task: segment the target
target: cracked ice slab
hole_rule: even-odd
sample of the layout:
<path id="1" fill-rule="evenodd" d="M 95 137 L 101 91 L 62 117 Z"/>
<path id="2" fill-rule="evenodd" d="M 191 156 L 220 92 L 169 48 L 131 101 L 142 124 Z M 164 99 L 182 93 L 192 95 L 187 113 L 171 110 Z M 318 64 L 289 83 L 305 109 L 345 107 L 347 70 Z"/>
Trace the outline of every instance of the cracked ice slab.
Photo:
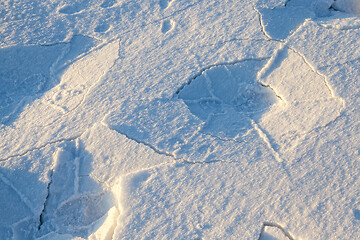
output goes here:
<path id="1" fill-rule="evenodd" d="M 1 162 L 0 167 L 1 194 L 0 201 L 1 208 L 0 221 L 0 238 L 5 239 L 15 238 L 22 239 L 29 239 L 35 231 L 39 222 L 39 217 L 43 208 L 47 193 L 47 187 L 50 180 L 50 172 L 53 165 L 53 153 L 56 148 L 55 144 L 54 146 L 49 146 L 41 150 L 34 151 L 22 157 L 12 158 L 11 161 Z"/>
<path id="2" fill-rule="evenodd" d="M 219 161 L 232 162 L 242 162 L 248 157 L 265 156 L 269 159 L 273 160 L 273 156 L 269 155 L 269 152 L 261 137 L 252 127 L 243 132 L 237 132 L 231 137 L 222 139 L 221 137 L 212 135 L 212 129 L 206 132 L 203 129 L 205 123 L 192 114 L 182 100 L 167 100 L 157 99 L 148 103 L 137 102 L 133 102 L 122 104 L 118 110 L 111 113 L 104 119 L 104 124 L 138 143 L 147 146 L 160 155 L 169 156 L 178 161 L 201 162 Z M 235 128 L 229 129 L 239 131 Z M 219 127 L 215 128 L 219 132 Z M 225 130 L 227 125 L 224 125 Z"/>
<path id="3" fill-rule="evenodd" d="M 48 195 L 40 219 L 39 231 L 34 235 L 40 239 L 52 238 L 56 232 L 61 237 L 71 236 L 89 239 L 106 238 L 111 238 L 117 223 L 117 219 L 122 210 L 119 204 L 118 190 L 113 191 L 111 186 L 117 183 L 120 176 L 131 172 L 136 172 L 151 168 L 157 165 L 166 164 L 174 161 L 172 158 L 160 155 L 147 147 L 137 143 L 118 133 L 98 123 L 75 141 L 64 143 L 54 153 L 54 162 L 52 172 L 51 182 L 48 187 Z"/>
<path id="4" fill-rule="evenodd" d="M 317 71 L 304 57 L 285 46 L 282 47 L 266 65 L 259 74 L 259 81 L 266 85 L 270 86 L 282 100 L 277 104 L 272 106 L 269 111 L 264 114 L 259 121 L 259 125 L 266 133 L 270 139 L 275 150 L 285 151 L 297 145 L 304 135 L 317 128 L 325 126 L 337 118 L 341 113 L 345 106 L 344 100 L 336 96 L 330 85 L 326 76 Z"/>
<path id="5" fill-rule="evenodd" d="M 263 65 L 265 60 L 246 60 L 231 64 L 215 65 L 204 70 L 186 85 L 182 86 L 177 92 L 187 105 L 190 110 L 185 109 L 182 102 L 175 99 L 170 101 L 159 99 L 146 103 L 142 101 L 137 103 L 131 102 L 126 102 L 117 110 L 110 113 L 104 121 L 107 125 L 134 140 L 151 146 L 158 151 L 175 156 L 187 156 L 189 150 L 183 150 L 191 143 L 198 141 L 202 134 L 207 134 L 240 143 L 245 132 L 238 130 L 243 128 L 247 130 L 254 127 L 247 112 L 256 112 L 252 119 L 260 126 L 255 128 L 258 132 L 258 138 L 264 140 L 265 144 L 270 144 L 270 150 L 274 153 L 295 147 L 302 138 L 309 132 L 317 128 L 325 126 L 339 116 L 344 106 L 343 100 L 335 95 L 325 76 L 318 72 L 298 53 L 283 46 L 268 62 L 260 72 L 260 67 L 250 70 L 253 63 Z M 260 83 L 271 88 L 273 97 L 278 96 L 279 99 L 265 109 L 261 109 L 261 114 L 257 112 L 261 94 L 242 94 L 240 90 L 248 88 L 241 80 L 255 85 Z M 220 90 L 226 85 L 231 89 L 235 89 L 234 93 Z M 240 109 L 238 113 L 230 108 L 221 106 L 235 104 L 235 109 Z M 239 94 L 242 100 L 233 102 L 229 97 L 235 98 Z M 255 77 L 259 71 L 259 82 Z M 242 68 L 242 64 L 248 66 Z"/>
<path id="6" fill-rule="evenodd" d="M 31 155 L 61 141 L 78 139 L 86 143 L 82 151 L 76 149 L 74 157 L 71 149 L 62 146 L 56 182 L 64 175 L 70 175 L 64 183 L 70 193 L 60 194 L 61 203 L 54 201 L 56 216 L 52 222 L 57 224 L 56 217 L 60 220 L 57 226 L 67 228 L 63 231 L 74 232 L 85 231 L 84 237 L 95 231 L 94 236 L 110 236 L 117 224 L 116 232 L 133 238 L 139 236 L 130 231 L 135 225 L 123 225 L 123 223 L 138 223 L 145 227 L 134 231 L 150 230 L 171 229 L 180 236 L 212 238 L 215 234 L 224 235 L 235 232 L 234 237 L 244 231 L 255 240 L 259 236 L 262 223 L 266 221 L 278 222 L 296 236 L 312 239 L 339 237 L 358 223 L 360 207 L 357 203 L 359 177 L 357 162 L 359 155 L 357 143 L 358 124 L 348 125 L 344 123 L 358 118 L 358 112 L 347 113 L 351 118 L 340 118 L 307 134 L 299 148 L 285 156 L 292 168 L 290 172 L 296 184 L 291 189 L 282 168 L 289 165 L 279 165 L 260 135 L 266 140 L 268 136 L 259 128 L 270 125 L 257 127 L 233 138 L 223 138 L 204 131 L 196 131 L 203 126 L 203 122 L 192 115 L 181 100 L 172 99 L 174 92 L 208 66 L 234 62 L 246 58 L 271 57 L 278 43 L 264 41 L 251 1 L 228 1 L 222 2 L 200 1 L 195 5 L 181 10 L 182 1 L 175 1 L 167 5 L 155 3 L 154 8 L 178 12 L 165 18 L 175 25 L 165 34 L 161 33 L 161 20 L 141 24 L 141 13 L 136 12 L 133 17 L 139 17 L 131 31 L 126 24 L 117 27 L 130 30 L 127 34 L 121 30 L 120 51 L 114 68 L 87 93 L 81 105 L 48 127 L 28 128 L 27 123 L 33 121 L 34 116 L 30 115 L 15 124 L 19 129 L 5 128 L 0 132 L 4 164 L 11 164 L 14 158 L 6 158 L 13 154 L 29 154 L 28 162 L 36 162 L 37 156 Z M 310 98 L 303 102 L 295 94 L 307 92 L 306 88 L 298 88 L 298 81 L 284 81 L 283 87 L 274 76 L 282 76 L 283 66 L 291 66 L 295 70 L 291 77 L 298 76 L 299 69 L 306 73 L 305 81 L 312 77 L 319 82 L 319 77 L 315 75 L 316 63 L 312 74 L 298 57 L 290 55 L 279 62 L 280 68 L 270 68 L 271 85 L 276 85 L 293 106 L 297 102 L 314 104 Z M 335 90 L 344 89 L 348 84 L 349 97 L 342 91 L 341 95 L 350 100 L 357 99 L 356 64 L 350 68 L 325 69 L 340 83 L 347 72 L 349 76 L 344 83 L 336 84 Z M 73 19 L 88 20 L 82 18 L 88 10 L 79 5 L 60 5 L 55 12 L 72 25 Z M 28 198 L 29 193 L 17 190 L 18 186 L 8 175 L 4 175 L 5 192 L 11 192 L 16 200 Z M 39 216 L 34 220 L 26 217 L 13 225 L 13 229 L 25 229 L 26 235 L 38 226 Z M 90 22 L 90 31 L 97 29 L 98 36 L 116 34 L 113 25 L 106 30 L 106 22 Z M 94 210 L 94 202 L 101 202 L 103 189 L 111 190 L 117 201 Z M 317 91 L 309 91 L 309 96 L 322 96 L 314 102 L 322 106 L 328 94 L 325 89 L 307 81 Z M 179 162 L 203 161 L 198 164 L 174 165 L 153 168 L 158 164 L 172 161 L 175 156 Z M 297 115 L 301 119 L 319 109 L 308 104 L 309 108 L 298 108 Z M 97 3 L 96 7 L 118 11 L 118 4 L 109 2 Z M 96 126 L 88 132 L 88 128 L 110 111 L 109 117 L 102 122 L 107 126 Z M 110 188 L 107 184 L 123 174 L 124 183 Z M 127 211 L 128 219 L 120 217 L 115 223 L 121 204 Z M 136 11 L 142 11 L 146 19 L 152 12 L 141 3 Z M 50 233 L 43 238 L 73 237 L 67 234 Z M 48 188 L 54 193 L 62 186 L 59 182 Z M 355 240 L 358 233 L 357 228 L 346 235 Z M 177 129 L 179 142 L 166 127 Z M 64 100 L 63 104 L 71 110 L 71 97 Z M 131 10 L 138 1 L 124 1 Z M 318 49 L 323 38 L 319 38 L 311 44 Z M 77 192 L 85 195 L 70 198 L 71 194 Z M 76 87 L 67 75 L 66 83 Z M 168 210 L 155 212 L 153 206 Z M 301 35 L 297 35 L 296 45 L 301 43 Z M 180 196 L 189 196 L 183 201 L 176 201 Z M 78 24 L 77 28 L 86 29 L 88 25 Z M 5 227 L 4 234 L 12 234 L 9 228 Z M 356 40 L 344 43 L 356 46 Z M 91 215 L 88 219 L 84 214 L 88 209 Z M 170 225 L 172 215 L 177 225 Z M 352 104 L 352 109 L 358 110 L 357 104 Z M 193 210 L 193 206 L 200 206 L 199 211 Z M 89 16 L 97 16 L 95 9 Z M 298 164 L 291 165 L 293 159 L 297 160 Z M 328 77 L 330 87 L 334 80 Z M 225 121 L 224 130 L 230 129 Z M 162 136 L 166 136 L 163 142 L 158 139 Z M 29 237 L 18 235 L 21 240 Z M 298 31 L 303 31 L 306 22 Z M 310 62 L 308 55 L 303 60 Z M 73 167 L 80 172 L 72 172 Z M 206 219 L 212 223 L 207 226 Z M 294 64 L 298 59 L 301 64 Z M 332 160 L 332 166 L 327 168 Z"/>
<path id="7" fill-rule="evenodd" d="M 201 2 L 202 5 L 195 8 L 189 8 L 181 14 L 172 16 L 172 20 L 176 22 L 176 26 L 172 31 L 165 35 L 155 31 L 160 26 L 147 25 L 126 34 L 120 41 L 121 49 L 119 59 L 110 74 L 106 74 L 100 83 L 89 91 L 81 107 L 55 121 L 51 126 L 28 128 L 27 124 L 33 121 L 33 115 L 29 115 L 16 123 L 18 129 L 8 128 L 0 133 L 1 143 L 9 142 L 1 147 L 1 160 L 13 155 L 22 154 L 31 149 L 42 147 L 49 143 L 56 141 L 76 138 L 95 122 L 100 121 L 105 114 L 103 109 L 110 109 L 116 107 L 117 101 L 121 102 L 130 95 L 135 99 L 153 97 L 173 96 L 174 90 L 179 87 L 202 68 L 215 63 L 233 61 L 247 57 L 256 57 L 260 54 L 267 55 L 274 50 L 275 43 L 264 44 L 261 32 L 258 28 L 257 16 L 250 4 L 244 3 L 231 2 L 232 7 L 220 7 L 222 3 L 205 4 L 208 2 Z M 252 21 L 230 21 L 233 15 L 245 14 L 251 17 Z M 143 59 L 141 71 L 136 67 L 139 59 Z M 59 115 L 59 109 L 50 112 L 49 116 Z M 204 23 L 211 20 L 215 23 L 210 26 Z M 177 6 L 176 1 L 168 9 Z M 237 37 L 246 38 L 245 40 L 237 39 Z M 49 109 L 49 106 L 42 106 L 42 108 Z M 178 63 L 172 62 L 175 57 Z M 28 134 L 23 134 L 25 128 Z M 225 20 L 219 16 L 226 16 Z M 28 148 L 31 144 L 35 148 Z M 181 34 L 185 31 L 190 34 Z M 145 41 L 137 41 L 141 38 Z M 211 13 L 216 10 L 216 14 Z M 203 24 L 198 24 L 200 20 Z M 254 37 L 254 42 L 250 39 Z M 224 23 L 227 27 L 223 28 Z"/>

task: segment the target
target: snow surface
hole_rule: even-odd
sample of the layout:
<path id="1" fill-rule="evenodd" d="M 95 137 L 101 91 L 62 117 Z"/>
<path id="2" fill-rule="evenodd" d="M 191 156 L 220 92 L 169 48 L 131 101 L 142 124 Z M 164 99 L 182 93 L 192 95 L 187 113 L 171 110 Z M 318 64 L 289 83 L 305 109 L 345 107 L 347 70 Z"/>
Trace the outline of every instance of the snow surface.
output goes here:
<path id="1" fill-rule="evenodd" d="M 360 2 L 356 0 L 266 0 L 221 1 L 209 0 L 57 0 L 2 0 L 0 7 L 0 239 L 105 239 L 277 239 L 360 239 L 360 110 L 359 105 L 360 47 Z"/>

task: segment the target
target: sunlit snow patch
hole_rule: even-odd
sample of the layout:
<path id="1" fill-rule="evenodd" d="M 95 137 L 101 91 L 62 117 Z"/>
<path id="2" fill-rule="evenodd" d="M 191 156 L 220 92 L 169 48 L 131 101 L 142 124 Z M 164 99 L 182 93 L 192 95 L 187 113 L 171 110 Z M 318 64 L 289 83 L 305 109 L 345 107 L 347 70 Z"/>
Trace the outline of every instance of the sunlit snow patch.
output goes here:
<path id="1" fill-rule="evenodd" d="M 329 83 L 327 77 L 316 70 L 304 57 L 290 49 L 284 47 L 271 59 L 259 74 L 259 80 L 265 84 L 271 86 L 284 101 L 285 105 L 272 108 L 261 117 L 259 125 L 270 139 L 272 146 L 275 150 L 285 150 L 297 145 L 300 140 L 309 132 L 317 128 L 325 127 L 339 116 L 344 107 L 344 101 L 336 95 Z"/>
<path id="2" fill-rule="evenodd" d="M 360 29 L 360 18 L 352 15 L 353 16 L 347 17 L 336 17 L 336 16 L 318 21 L 317 21 L 320 25 L 321 26 L 329 29 L 346 30 L 356 29 Z"/>

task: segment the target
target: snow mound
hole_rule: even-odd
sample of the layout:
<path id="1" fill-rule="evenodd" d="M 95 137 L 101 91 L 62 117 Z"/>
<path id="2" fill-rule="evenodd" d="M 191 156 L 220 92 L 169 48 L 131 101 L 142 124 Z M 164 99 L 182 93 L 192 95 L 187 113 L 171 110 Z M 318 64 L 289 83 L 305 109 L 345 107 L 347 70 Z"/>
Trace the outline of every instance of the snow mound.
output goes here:
<path id="1" fill-rule="evenodd" d="M 332 5 L 334 9 L 345 12 L 353 14 L 360 14 L 360 0 L 335 0 L 334 4 Z"/>

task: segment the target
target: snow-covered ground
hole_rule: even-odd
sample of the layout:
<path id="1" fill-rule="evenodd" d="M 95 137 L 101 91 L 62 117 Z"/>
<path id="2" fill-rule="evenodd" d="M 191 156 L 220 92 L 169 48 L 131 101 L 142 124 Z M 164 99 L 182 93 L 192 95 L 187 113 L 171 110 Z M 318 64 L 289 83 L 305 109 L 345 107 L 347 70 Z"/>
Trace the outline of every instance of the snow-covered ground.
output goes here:
<path id="1" fill-rule="evenodd" d="M 0 239 L 248 239 L 252 240 L 325 239 L 360 239 L 360 0 L 240 0 L 1 0 L 0 5 Z"/>

